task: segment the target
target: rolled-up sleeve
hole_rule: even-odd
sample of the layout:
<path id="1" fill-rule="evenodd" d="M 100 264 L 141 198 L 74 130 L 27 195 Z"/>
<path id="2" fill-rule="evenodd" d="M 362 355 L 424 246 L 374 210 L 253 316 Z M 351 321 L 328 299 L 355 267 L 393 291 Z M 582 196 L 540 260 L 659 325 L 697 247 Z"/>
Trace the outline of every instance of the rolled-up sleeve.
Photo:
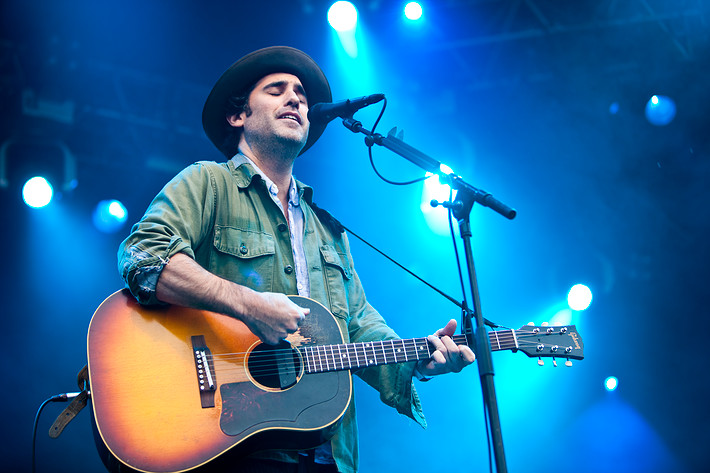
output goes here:
<path id="1" fill-rule="evenodd" d="M 155 291 L 160 274 L 172 256 L 178 253 L 183 253 L 195 259 L 195 250 L 202 242 L 211 227 L 215 199 L 214 180 L 206 166 L 197 163 L 187 168 L 170 181 L 153 200 L 141 220 L 133 226 L 129 235 L 121 244 L 118 251 L 118 269 L 128 288 L 140 303 L 149 305 L 162 303 L 156 298 Z"/>

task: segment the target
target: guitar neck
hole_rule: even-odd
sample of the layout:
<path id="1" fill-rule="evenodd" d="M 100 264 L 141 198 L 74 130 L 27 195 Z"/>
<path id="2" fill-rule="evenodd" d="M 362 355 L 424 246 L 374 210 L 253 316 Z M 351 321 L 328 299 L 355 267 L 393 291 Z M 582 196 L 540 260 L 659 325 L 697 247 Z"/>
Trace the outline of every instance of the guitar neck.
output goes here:
<path id="1" fill-rule="evenodd" d="M 303 347 L 302 351 L 305 357 L 306 372 L 313 373 L 363 368 L 373 366 L 422 360 L 430 358 L 435 349 L 427 338 L 396 339 L 380 341 Z M 492 351 L 505 350 L 518 348 L 515 330 L 502 330 L 488 333 Z M 451 339 L 458 345 L 468 345 L 466 335 L 454 335 Z"/>

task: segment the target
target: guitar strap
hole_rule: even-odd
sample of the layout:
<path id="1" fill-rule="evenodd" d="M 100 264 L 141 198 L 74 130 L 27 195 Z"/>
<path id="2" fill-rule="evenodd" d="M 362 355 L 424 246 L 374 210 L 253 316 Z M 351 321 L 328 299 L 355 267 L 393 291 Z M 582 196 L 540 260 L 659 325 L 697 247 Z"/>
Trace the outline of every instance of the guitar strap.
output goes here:
<path id="1" fill-rule="evenodd" d="M 64 429 L 86 405 L 90 394 L 88 372 L 88 367 L 85 365 L 79 372 L 77 378 L 78 387 L 82 390 L 59 415 L 49 430 L 49 437 L 56 439 L 62 433 Z"/>

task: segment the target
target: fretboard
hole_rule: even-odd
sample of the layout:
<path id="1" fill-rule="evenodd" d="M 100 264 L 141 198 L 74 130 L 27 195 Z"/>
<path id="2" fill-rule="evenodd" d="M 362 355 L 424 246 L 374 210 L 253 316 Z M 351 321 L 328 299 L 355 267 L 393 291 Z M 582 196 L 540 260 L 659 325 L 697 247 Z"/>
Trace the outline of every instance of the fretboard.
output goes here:
<path id="1" fill-rule="evenodd" d="M 373 366 L 429 359 L 435 349 L 426 338 L 413 338 L 367 342 L 363 342 L 333 345 L 307 346 L 302 349 L 305 359 L 307 373 L 314 373 L 362 368 Z M 512 349 L 518 348 L 515 330 L 501 330 L 488 333 L 492 351 Z M 466 335 L 455 335 L 451 338 L 458 345 L 467 345 Z"/>

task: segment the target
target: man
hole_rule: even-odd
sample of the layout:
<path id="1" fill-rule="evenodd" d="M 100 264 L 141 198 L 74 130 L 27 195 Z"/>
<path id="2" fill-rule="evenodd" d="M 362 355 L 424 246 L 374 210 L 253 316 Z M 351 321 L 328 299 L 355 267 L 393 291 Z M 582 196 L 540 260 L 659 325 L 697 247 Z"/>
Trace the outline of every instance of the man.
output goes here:
<path id="1" fill-rule="evenodd" d="M 318 65 L 302 51 L 287 47 L 272 47 L 253 52 L 234 63 L 215 84 L 203 109 L 203 125 L 207 135 L 229 160 L 225 163 L 201 162 L 188 167 L 163 188 L 119 250 L 119 268 L 133 295 L 143 304 L 174 304 L 212 311 L 242 320 L 264 343 L 275 344 L 297 331 L 310 312 L 294 304 L 285 294 L 305 295 L 325 305 L 334 315 L 348 342 L 396 339 L 396 335 L 368 303 L 353 265 L 346 235 L 336 228 L 328 214 L 312 206 L 312 189 L 295 180 L 292 174 L 294 160 L 314 143 L 324 131 L 325 124 L 310 124 L 307 115 L 309 104 L 331 101 L 330 85 Z M 424 426 L 425 422 L 412 380 L 462 369 L 476 359 L 470 348 L 457 346 L 450 337 L 456 330 L 454 319 L 429 338 L 437 349 L 429 360 L 367 368 L 356 373 L 380 392 L 381 400 Z M 331 440 L 313 452 L 264 451 L 232 465 L 230 471 L 298 471 L 299 465 L 308 471 L 357 472 L 357 432 L 352 401 Z"/>

